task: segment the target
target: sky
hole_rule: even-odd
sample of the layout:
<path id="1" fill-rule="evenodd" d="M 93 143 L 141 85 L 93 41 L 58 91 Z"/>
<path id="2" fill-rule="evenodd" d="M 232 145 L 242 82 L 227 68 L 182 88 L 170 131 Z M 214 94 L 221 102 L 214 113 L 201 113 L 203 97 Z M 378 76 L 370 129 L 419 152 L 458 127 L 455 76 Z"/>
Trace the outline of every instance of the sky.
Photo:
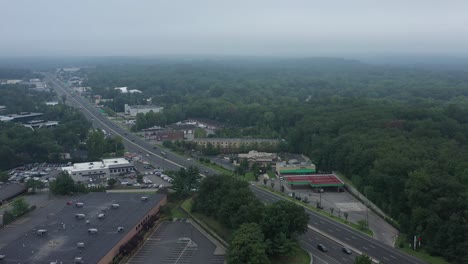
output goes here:
<path id="1" fill-rule="evenodd" d="M 54 0 L 0 0 L 0 56 L 133 56 L 186 55 L 271 56 L 343 56 L 353 54 L 384 54 L 443 55 L 468 55 L 468 0 L 258 0 Z"/>

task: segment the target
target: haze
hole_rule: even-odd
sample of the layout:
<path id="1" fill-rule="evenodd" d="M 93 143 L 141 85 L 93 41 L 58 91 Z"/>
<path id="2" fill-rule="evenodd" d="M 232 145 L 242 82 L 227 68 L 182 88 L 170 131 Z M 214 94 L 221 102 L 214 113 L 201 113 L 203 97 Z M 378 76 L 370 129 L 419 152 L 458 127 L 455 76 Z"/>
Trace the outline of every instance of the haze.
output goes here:
<path id="1" fill-rule="evenodd" d="M 377 1 L 373 0 L 282 1 L 268 0 L 243 0 L 231 1 L 209 0 L 186 1 L 174 0 L 161 1 L 149 0 L 77 0 L 73 1 L 55 0 L 0 0 L 0 56 L 98 56 L 191 55 L 245 55 L 268 56 L 320 56 L 358 54 L 420 54 L 443 55 L 468 55 L 468 1 L 412 0 Z"/>

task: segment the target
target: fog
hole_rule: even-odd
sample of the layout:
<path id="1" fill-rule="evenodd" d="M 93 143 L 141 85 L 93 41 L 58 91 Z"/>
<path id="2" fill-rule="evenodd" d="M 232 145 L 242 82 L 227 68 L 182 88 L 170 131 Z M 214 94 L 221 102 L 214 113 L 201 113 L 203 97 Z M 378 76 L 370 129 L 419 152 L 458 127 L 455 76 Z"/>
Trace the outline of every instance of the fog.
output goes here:
<path id="1" fill-rule="evenodd" d="M 0 0 L 0 56 L 124 56 L 167 55 L 316 56 L 328 56 L 360 54 L 397 54 L 468 55 L 468 1 L 456 0 L 398 0 L 388 1 L 366 0 L 289 1 L 279 0 L 238 0 L 234 1 L 212 0 L 73 0 Z"/>

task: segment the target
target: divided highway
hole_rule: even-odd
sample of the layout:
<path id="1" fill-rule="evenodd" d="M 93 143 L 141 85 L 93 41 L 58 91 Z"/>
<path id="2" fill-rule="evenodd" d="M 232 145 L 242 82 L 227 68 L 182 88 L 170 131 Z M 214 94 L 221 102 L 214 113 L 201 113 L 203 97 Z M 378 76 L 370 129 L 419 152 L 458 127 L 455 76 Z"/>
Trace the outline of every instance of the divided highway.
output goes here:
<path id="1" fill-rule="evenodd" d="M 364 253 L 370 256 L 374 259 L 387 264 L 421 264 L 425 262 L 413 257 L 363 234 L 347 226 L 329 219 L 307 208 L 306 211 L 309 216 L 309 231 L 301 237 L 300 242 L 303 247 L 315 256 L 314 263 L 328 263 L 332 264 L 347 263 L 353 263 L 356 253 Z M 70 93 L 64 85 L 51 74 L 45 74 L 47 80 L 59 95 L 66 95 L 68 103 L 79 108 L 87 118 L 93 122 L 93 126 L 97 128 L 103 129 L 110 134 L 122 137 L 125 147 L 132 152 L 141 152 L 147 160 L 153 163 L 159 164 L 162 168 L 170 170 L 177 170 L 182 167 L 197 166 L 202 174 L 207 175 L 216 175 L 218 172 L 208 167 L 202 165 L 178 155 L 168 152 L 163 156 L 160 149 L 155 149 L 153 145 L 133 134 L 128 132 L 115 124 L 107 118 L 102 115 L 96 108 L 87 101 L 79 96 L 75 96 Z M 259 199 L 265 202 L 274 202 L 285 198 L 273 194 L 258 187 L 252 185 L 251 189 Z M 318 242 L 328 246 L 329 252 L 324 253 L 316 249 Z M 353 255 L 348 255 L 340 250 L 344 244 L 353 250 Z"/>

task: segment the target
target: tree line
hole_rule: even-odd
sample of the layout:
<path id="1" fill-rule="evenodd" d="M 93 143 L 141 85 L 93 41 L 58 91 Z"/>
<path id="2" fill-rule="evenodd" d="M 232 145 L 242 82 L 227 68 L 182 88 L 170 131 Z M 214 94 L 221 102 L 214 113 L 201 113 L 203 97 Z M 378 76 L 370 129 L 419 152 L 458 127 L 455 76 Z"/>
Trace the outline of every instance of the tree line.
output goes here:
<path id="1" fill-rule="evenodd" d="M 212 217 L 229 229 L 235 230 L 231 239 L 228 256 L 229 263 L 267 263 L 270 256 L 289 256 L 297 245 L 297 237 L 306 232 L 308 219 L 303 208 L 287 201 L 280 201 L 269 205 L 265 205 L 255 197 L 248 187 L 248 183 L 229 176 L 212 176 L 204 179 L 201 183 L 192 207 L 193 211 Z"/>

